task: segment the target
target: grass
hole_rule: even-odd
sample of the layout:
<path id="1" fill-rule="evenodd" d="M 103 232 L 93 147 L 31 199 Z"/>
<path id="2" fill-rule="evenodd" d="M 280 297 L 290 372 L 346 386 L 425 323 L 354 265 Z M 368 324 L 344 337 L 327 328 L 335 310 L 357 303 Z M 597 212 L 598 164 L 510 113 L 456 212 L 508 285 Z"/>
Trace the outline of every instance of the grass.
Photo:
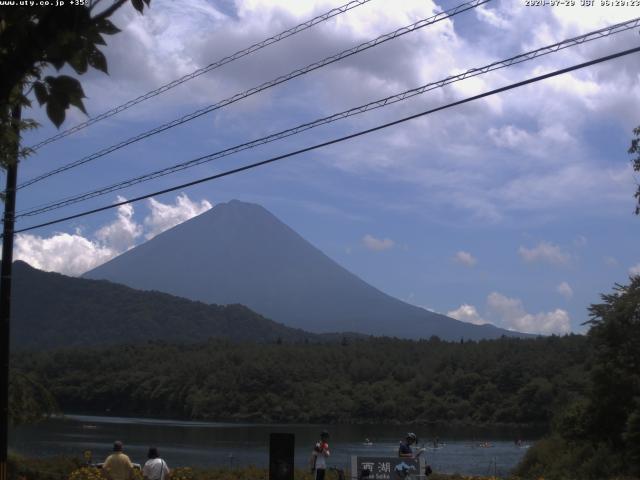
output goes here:
<path id="1" fill-rule="evenodd" d="M 57 457 L 41 459 L 28 458 L 11 455 L 9 459 L 9 472 L 8 480 L 106 480 L 101 470 L 93 467 L 86 466 L 80 458 L 66 457 Z M 250 466 L 238 468 L 201 468 L 179 467 L 172 470 L 171 480 L 268 480 L 268 469 Z M 495 477 L 481 477 L 454 475 L 445 475 L 435 473 L 428 478 L 432 480 L 500 480 Z M 296 469 L 293 480 L 313 480 L 313 476 L 308 471 Z M 337 474 L 333 472 L 328 472 L 325 480 L 337 480 Z M 133 480 L 143 480 L 140 472 L 136 471 Z"/>

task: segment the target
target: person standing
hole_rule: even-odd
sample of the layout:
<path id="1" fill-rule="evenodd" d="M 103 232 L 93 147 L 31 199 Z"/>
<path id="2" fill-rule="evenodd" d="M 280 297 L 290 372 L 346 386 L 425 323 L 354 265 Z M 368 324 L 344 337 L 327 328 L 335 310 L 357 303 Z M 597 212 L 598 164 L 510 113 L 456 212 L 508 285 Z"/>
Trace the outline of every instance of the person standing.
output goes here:
<path id="1" fill-rule="evenodd" d="M 142 472 L 143 478 L 146 480 L 167 480 L 170 475 L 170 469 L 164 460 L 160 458 L 156 447 L 150 447 L 148 451 L 148 459 L 143 467 Z"/>
<path id="2" fill-rule="evenodd" d="M 398 453 L 400 458 L 408 458 L 417 460 L 425 451 L 425 448 L 419 448 L 415 454 L 414 453 L 411 445 L 417 443 L 417 436 L 413 433 L 407 433 L 405 440 L 400 442 L 399 451 Z M 430 465 L 426 465 L 424 474 L 426 478 L 433 473 L 433 471 Z M 436 440 L 434 443 L 438 441 Z"/>
<path id="3" fill-rule="evenodd" d="M 399 457 L 404 458 L 409 458 L 416 459 L 424 452 L 424 448 L 419 449 L 415 455 L 411 446 L 417 442 L 417 436 L 413 433 L 407 433 L 405 440 L 400 442 L 398 453 Z"/>
<path id="4" fill-rule="evenodd" d="M 329 443 L 328 445 L 329 434 L 326 430 L 320 433 L 320 440 L 315 445 L 311 457 L 311 472 L 314 473 L 314 480 L 324 480 L 327 466 L 326 459 L 330 456 Z"/>
<path id="5" fill-rule="evenodd" d="M 133 466 L 128 456 L 123 451 L 123 445 L 121 441 L 115 441 L 113 447 L 113 453 L 109 455 L 103 464 L 102 468 L 109 480 L 131 480 L 133 477 Z"/>

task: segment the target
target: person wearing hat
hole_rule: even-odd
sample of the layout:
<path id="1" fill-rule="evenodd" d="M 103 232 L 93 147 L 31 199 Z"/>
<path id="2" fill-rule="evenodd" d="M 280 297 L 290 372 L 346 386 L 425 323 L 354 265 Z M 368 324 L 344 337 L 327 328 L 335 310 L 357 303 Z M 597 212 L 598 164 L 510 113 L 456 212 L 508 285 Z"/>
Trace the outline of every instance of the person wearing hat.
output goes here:
<path id="1" fill-rule="evenodd" d="M 417 443 L 417 436 L 413 433 L 407 433 L 406 439 L 400 442 L 399 449 L 399 457 L 406 458 L 417 458 L 426 450 L 423 448 L 419 449 L 415 455 L 412 449 L 411 445 Z"/>
<path id="2" fill-rule="evenodd" d="M 326 463 L 326 459 L 330 456 L 330 452 L 328 442 L 329 434 L 326 430 L 320 433 L 320 440 L 315 445 L 311 457 L 311 471 L 315 480 L 324 480 L 327 466 Z"/>
<path id="3" fill-rule="evenodd" d="M 123 445 L 121 441 L 115 441 L 113 447 L 113 453 L 107 457 L 102 467 L 103 470 L 109 480 L 129 480 L 133 478 L 133 466 L 128 456 L 123 453 Z"/>

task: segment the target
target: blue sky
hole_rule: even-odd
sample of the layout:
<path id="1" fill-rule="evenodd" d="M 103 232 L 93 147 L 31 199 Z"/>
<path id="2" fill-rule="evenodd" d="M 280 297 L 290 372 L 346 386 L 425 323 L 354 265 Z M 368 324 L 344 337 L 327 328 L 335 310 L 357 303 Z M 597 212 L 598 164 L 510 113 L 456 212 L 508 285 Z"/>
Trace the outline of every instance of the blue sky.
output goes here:
<path id="1" fill-rule="evenodd" d="M 336 261 L 380 289 L 403 300 L 468 321 L 539 333 L 583 332 L 589 304 L 640 268 L 640 218 L 633 216 L 635 181 L 627 152 L 633 127 L 640 123 L 640 55 L 631 56 L 452 109 L 272 165 L 115 210 L 30 232 L 16 239 L 16 256 L 39 268 L 77 275 L 220 202 L 236 198 L 261 204 Z M 587 7 L 525 7 L 523 2 L 494 0 L 485 5 L 274 88 L 88 164 L 19 191 L 18 210 L 88 190 L 202 155 L 489 63 L 634 17 L 634 9 Z M 111 38 L 105 52 L 109 60 L 110 77 L 94 71 L 83 77 L 89 114 L 97 114 L 338 5 L 337 1 L 205 0 L 176 1 L 156 0 L 142 17 L 127 6 L 113 20 L 124 32 Z M 452 6 L 455 2 L 372 0 L 366 5 L 196 79 L 121 114 L 43 148 L 21 165 L 20 180 L 28 179 L 165 122 Z M 118 192 L 129 198 L 340 136 L 549 71 L 639 44 L 637 29 L 439 89 L 395 105 Z M 19 228 L 116 201 L 116 193 L 18 223 Z M 27 145 L 56 133 L 36 107 L 27 113 L 44 125 L 25 139 Z M 86 119 L 79 111 L 69 111 L 63 130 Z"/>

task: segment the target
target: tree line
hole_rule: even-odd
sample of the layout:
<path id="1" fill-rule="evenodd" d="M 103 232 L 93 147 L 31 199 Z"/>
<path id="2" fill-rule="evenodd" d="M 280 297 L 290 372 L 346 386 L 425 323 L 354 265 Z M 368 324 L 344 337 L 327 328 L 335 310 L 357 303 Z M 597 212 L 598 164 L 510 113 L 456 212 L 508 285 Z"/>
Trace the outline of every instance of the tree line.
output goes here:
<path id="1" fill-rule="evenodd" d="M 547 425 L 560 407 L 585 396 L 589 354 L 584 336 L 570 336 L 527 339 L 507 338 L 484 341 L 445 342 L 434 337 L 429 340 L 413 341 L 388 338 L 348 339 L 338 343 L 290 343 L 279 341 L 267 344 L 239 343 L 217 340 L 188 345 L 157 342 L 139 345 L 71 349 L 14 355 L 14 365 L 40 381 L 57 400 L 62 411 L 234 421 L 335 423 L 397 422 L 526 425 Z"/>
<path id="2" fill-rule="evenodd" d="M 612 293 L 602 295 L 602 302 L 590 306 L 590 329 L 587 336 L 587 345 L 591 353 L 591 367 L 588 373 L 585 395 L 574 399 L 558 412 L 551 425 L 552 433 L 529 450 L 517 473 L 526 478 L 567 479 L 636 478 L 640 476 L 640 276 L 635 276 L 628 285 L 617 285 Z"/>

